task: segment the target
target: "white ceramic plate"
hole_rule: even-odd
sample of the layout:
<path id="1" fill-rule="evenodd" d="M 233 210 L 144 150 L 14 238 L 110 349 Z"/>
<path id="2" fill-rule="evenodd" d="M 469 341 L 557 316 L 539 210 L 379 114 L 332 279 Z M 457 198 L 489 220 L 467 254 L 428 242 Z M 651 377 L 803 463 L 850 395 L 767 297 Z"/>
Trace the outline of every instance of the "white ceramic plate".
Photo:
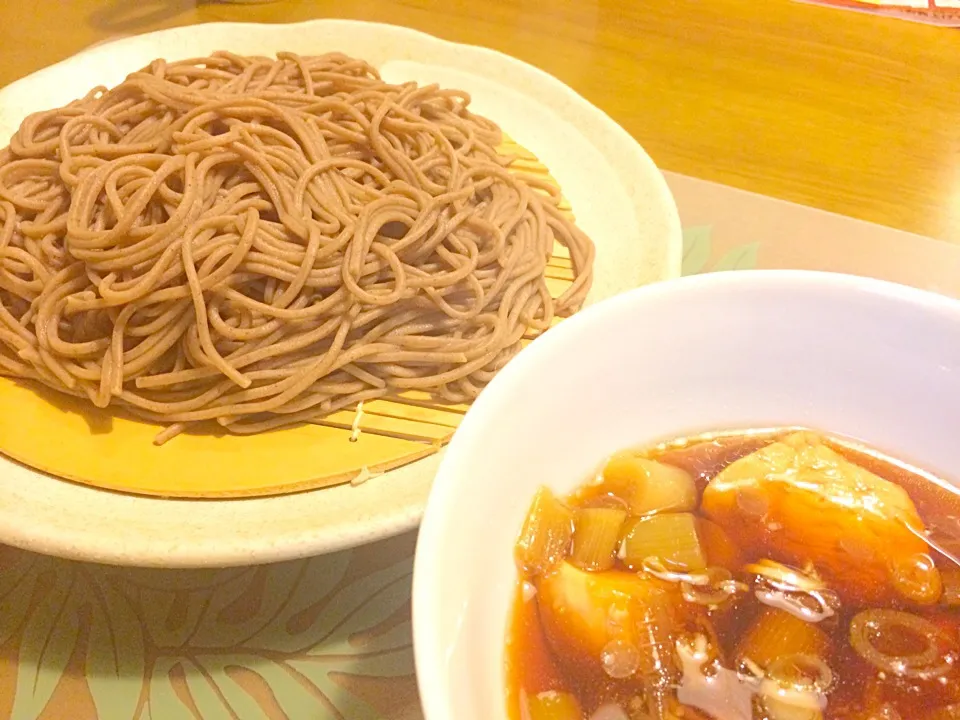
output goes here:
<path id="1" fill-rule="evenodd" d="M 223 48 L 241 54 L 271 54 L 285 50 L 308 55 L 338 50 L 371 61 L 388 81 L 436 82 L 471 92 L 474 110 L 497 121 L 510 136 L 536 154 L 559 181 L 581 225 L 598 246 L 591 302 L 636 285 L 675 276 L 679 273 L 681 242 L 678 213 L 660 172 L 636 142 L 612 120 L 559 81 L 532 66 L 488 49 L 454 44 L 405 28 L 352 21 L 317 20 L 291 25 L 217 23 L 173 29 L 101 44 L 0 90 L 0 143 L 5 144 L 27 113 L 65 104 L 97 84 L 112 85 L 159 56 L 171 60 L 202 56 Z M 354 487 L 349 485 L 275 498 L 220 501 L 176 501 L 120 495 L 83 487 L 49 477 L 0 458 L 0 542 L 51 554 L 110 563 L 168 566 L 228 565 L 271 561 L 337 550 L 386 537 L 414 527 L 419 520 L 440 456 L 433 456 Z"/>
<path id="2" fill-rule="evenodd" d="M 426 720 L 506 720 L 504 644 L 516 583 L 512 548 L 537 487 L 545 484 L 562 494 L 573 490 L 611 452 L 708 431 L 803 425 L 858 439 L 890 455 L 958 483 L 960 479 L 960 304 L 957 300 L 885 282 L 835 274 L 798 271 L 753 271 L 705 274 L 636 290 L 587 309 L 532 344 L 500 373 L 470 409 L 448 449 L 427 508 L 417 547 L 413 596 L 414 642 L 418 679 Z"/>

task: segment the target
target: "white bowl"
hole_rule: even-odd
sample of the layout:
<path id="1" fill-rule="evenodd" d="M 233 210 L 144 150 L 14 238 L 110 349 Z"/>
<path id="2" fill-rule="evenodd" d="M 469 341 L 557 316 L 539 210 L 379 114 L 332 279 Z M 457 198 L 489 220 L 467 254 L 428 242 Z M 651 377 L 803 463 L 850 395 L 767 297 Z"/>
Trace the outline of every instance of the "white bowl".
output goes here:
<path id="1" fill-rule="evenodd" d="M 504 640 L 516 579 L 511 550 L 535 489 L 543 483 L 563 493 L 576 487 L 607 454 L 622 448 L 709 430 L 804 425 L 859 439 L 898 458 L 948 476 L 960 467 L 960 301 L 889 283 L 834 274 L 796 271 L 752 271 L 705 275 L 653 285 L 607 300 L 582 312 L 527 348 L 495 379 L 470 410 L 450 446 L 432 490 L 419 538 L 414 575 L 414 642 L 420 690 L 427 720 L 499 720 L 505 717 Z"/>

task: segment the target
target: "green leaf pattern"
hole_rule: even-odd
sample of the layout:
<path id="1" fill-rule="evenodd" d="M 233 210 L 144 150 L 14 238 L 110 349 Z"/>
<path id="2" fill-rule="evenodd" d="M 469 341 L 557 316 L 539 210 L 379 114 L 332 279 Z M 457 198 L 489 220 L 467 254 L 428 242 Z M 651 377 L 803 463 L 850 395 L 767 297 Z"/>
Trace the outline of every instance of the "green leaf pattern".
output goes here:
<path id="1" fill-rule="evenodd" d="M 700 273 L 705 269 L 711 254 L 711 226 L 694 226 L 683 230 L 683 242 L 682 275 L 686 276 Z"/>
<path id="2" fill-rule="evenodd" d="M 727 250 L 711 264 L 714 251 L 711 226 L 693 226 L 683 230 L 683 249 L 682 272 L 683 276 L 709 272 L 755 269 L 758 263 L 759 242 L 754 242 L 733 246 Z"/>
<path id="3" fill-rule="evenodd" d="M 99 602 L 91 603 L 90 633 L 86 651 L 85 677 L 97 711 L 98 720 L 126 720 L 136 716 L 142 690 L 145 667 L 145 655 L 142 628 L 135 610 L 129 599 L 111 583 L 105 581 L 101 574 L 90 576 L 88 588 Z"/>
<path id="4" fill-rule="evenodd" d="M 19 669 L 11 720 L 31 720 L 40 714 L 51 698 L 64 673 L 73 653 L 80 630 L 78 611 L 82 586 L 75 594 L 76 577 L 53 572 L 47 562 L 38 562 L 34 570 L 37 574 L 39 602 L 34 600 L 23 632 L 19 661 Z"/>
<path id="5" fill-rule="evenodd" d="M 409 601 L 411 591 L 408 574 L 403 574 L 403 567 L 393 567 L 368 576 L 334 596 L 317 626 L 316 631 L 322 634 L 322 642 L 306 654 L 311 655 L 328 655 L 349 654 L 353 651 L 350 642 L 351 636 L 367 628 L 376 627 Z"/>
<path id="6" fill-rule="evenodd" d="M 20 630 L 29 612 L 37 578 L 36 573 L 31 572 L 31 564 L 28 560 L 30 556 L 22 555 L 14 566 L 0 570 L 0 645 L 3 645 Z"/>
<path id="7" fill-rule="evenodd" d="M 757 263 L 757 255 L 759 248 L 759 243 L 750 243 L 739 246 L 733 247 L 717 260 L 713 266 L 712 271 L 723 271 L 752 269 L 756 267 Z"/>
<path id="8" fill-rule="evenodd" d="M 409 609 L 412 569 L 410 553 L 394 553 L 371 572 L 357 563 L 352 552 L 242 569 L 195 571 L 126 570 L 70 562 L 23 553 L 7 565 L 0 557 L 0 642 L 20 636 L 13 720 L 34 720 L 41 716 L 65 677 L 83 679 L 98 720 L 194 720 L 198 718 L 349 720 L 377 720 L 379 713 L 351 690 L 350 677 L 403 678 L 413 675 Z"/>
<path id="9" fill-rule="evenodd" d="M 149 691 L 143 711 L 137 720 L 196 720 L 196 716 L 190 708 L 179 699 L 171 679 L 171 674 L 174 670 L 182 667 L 181 661 L 168 657 L 160 657 L 155 663 L 147 683 Z"/>

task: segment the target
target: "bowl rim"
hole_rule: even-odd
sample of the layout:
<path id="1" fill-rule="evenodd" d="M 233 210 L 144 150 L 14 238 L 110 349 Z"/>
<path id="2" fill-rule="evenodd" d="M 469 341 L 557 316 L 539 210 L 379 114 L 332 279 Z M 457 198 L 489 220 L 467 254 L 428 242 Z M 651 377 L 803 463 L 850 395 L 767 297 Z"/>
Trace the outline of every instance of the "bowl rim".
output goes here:
<path id="1" fill-rule="evenodd" d="M 482 436 L 486 427 L 512 394 L 511 389 L 535 376 L 534 369 L 551 356 L 575 343 L 580 335 L 605 316 L 691 294 L 746 291 L 768 288 L 783 291 L 788 288 L 800 292 L 816 290 L 875 296 L 879 300 L 908 305 L 923 313 L 947 313 L 960 322 L 960 299 L 890 281 L 836 272 L 813 270 L 770 269 L 708 273 L 664 281 L 627 291 L 586 308 L 525 348 L 495 377 L 470 408 L 451 442 L 436 474 L 422 520 L 415 552 L 412 594 L 413 645 L 418 687 L 425 720 L 449 720 L 453 699 L 444 678 L 440 631 L 434 619 L 442 602 L 442 544 L 449 530 L 446 510 L 462 490 L 458 482 L 458 466 Z"/>

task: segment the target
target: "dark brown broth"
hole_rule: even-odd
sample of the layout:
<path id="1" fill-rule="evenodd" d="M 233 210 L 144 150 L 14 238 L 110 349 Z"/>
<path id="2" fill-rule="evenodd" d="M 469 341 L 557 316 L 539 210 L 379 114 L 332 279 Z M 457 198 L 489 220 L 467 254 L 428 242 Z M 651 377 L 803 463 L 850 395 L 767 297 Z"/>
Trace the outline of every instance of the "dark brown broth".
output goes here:
<path id="1" fill-rule="evenodd" d="M 942 719 L 935 711 L 960 702 L 960 668 L 954 668 L 946 678 L 926 681 L 888 678 L 860 657 L 852 648 L 847 636 L 851 617 L 866 606 L 845 607 L 821 626 L 831 634 L 833 649 L 828 659 L 835 677 L 823 715 L 824 720 L 887 720 L 881 709 L 896 709 L 900 720 Z M 615 681 L 598 672 L 592 673 L 566 666 L 555 657 L 540 623 L 537 603 L 523 600 L 523 577 L 518 586 L 507 646 L 508 701 L 512 720 L 520 720 L 521 695 L 559 689 L 577 695 L 587 717 L 601 704 L 613 701 L 625 708 L 643 692 L 635 680 Z M 930 533 L 948 550 L 960 556 L 960 493 L 880 455 L 833 439 L 827 443 L 847 459 L 906 489 Z M 645 454 L 649 457 L 687 470 L 696 479 L 699 493 L 721 469 L 784 435 L 785 431 L 771 433 L 721 436 L 705 440 L 692 439 L 686 446 L 664 445 Z M 748 595 L 731 611 L 709 615 L 721 643 L 728 668 L 738 641 L 764 606 Z M 929 608 L 901 605 L 900 607 L 935 623 L 954 648 L 960 649 L 960 610 L 935 606 Z M 712 715 L 684 706 L 682 720 L 727 720 L 721 715 Z M 956 567 L 952 560 L 932 552 L 938 568 Z M 580 505 L 596 505 L 596 498 L 580 495 Z M 747 562 L 758 559 L 749 549 L 743 548 Z M 737 527 L 723 527 L 736 541 Z M 960 717 L 960 705 L 956 715 L 942 715 L 943 720 Z"/>

